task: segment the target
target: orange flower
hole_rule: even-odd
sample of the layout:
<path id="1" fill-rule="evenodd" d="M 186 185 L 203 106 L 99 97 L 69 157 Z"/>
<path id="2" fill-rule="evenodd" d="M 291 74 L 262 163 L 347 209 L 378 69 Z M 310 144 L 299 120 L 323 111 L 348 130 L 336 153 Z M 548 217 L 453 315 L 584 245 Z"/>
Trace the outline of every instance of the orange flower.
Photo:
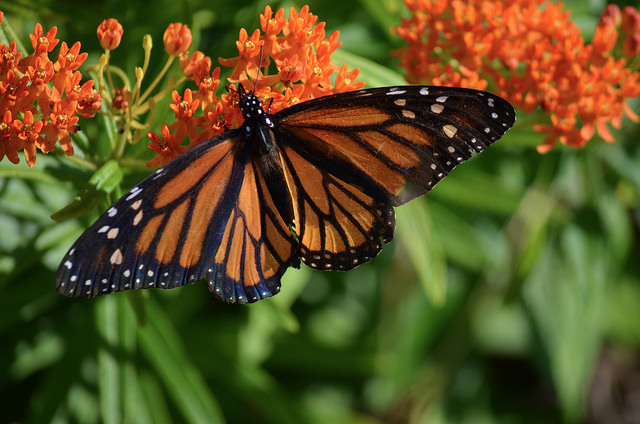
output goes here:
<path id="1" fill-rule="evenodd" d="M 41 149 L 44 153 L 49 153 L 53 148 L 57 139 L 68 156 L 73 155 L 74 150 L 71 141 L 70 134 L 75 133 L 77 129 L 76 124 L 79 119 L 75 114 L 75 102 L 65 101 L 61 101 L 53 105 L 52 111 L 49 116 L 50 119 L 45 126 L 44 131 L 46 133 L 44 143 Z"/>
<path id="2" fill-rule="evenodd" d="M 94 80 L 89 80 L 81 86 L 74 86 L 73 90 L 77 95 L 77 101 L 76 112 L 85 118 L 93 118 L 102 105 L 101 99 L 99 93 L 93 88 L 94 84 Z"/>
<path id="3" fill-rule="evenodd" d="M 10 110 L 6 110 L 0 124 L 0 161 L 6 156 L 12 163 L 16 164 L 19 162 L 19 158 L 17 154 L 18 151 L 23 149 L 24 145 L 22 141 L 18 138 L 16 133 L 13 131 L 13 123 L 14 119 Z"/>
<path id="4" fill-rule="evenodd" d="M 627 6 L 622 10 L 621 22 L 622 28 L 626 34 L 631 34 L 640 33 L 640 11 L 631 6 Z"/>
<path id="5" fill-rule="evenodd" d="M 119 21 L 113 18 L 102 21 L 97 30 L 97 36 L 100 42 L 101 47 L 106 50 L 112 50 L 118 47 L 121 41 L 122 36 L 124 32 L 123 28 Z"/>
<path id="6" fill-rule="evenodd" d="M 79 52 L 81 46 L 80 42 L 76 42 L 70 49 L 67 45 L 63 40 L 61 47 L 58 59 L 55 66 L 57 72 L 66 71 L 70 71 L 77 70 L 87 58 L 88 54 Z"/>
<path id="7" fill-rule="evenodd" d="M 191 90 L 186 88 L 184 95 L 184 100 L 180 98 L 180 96 L 177 91 L 172 91 L 172 97 L 173 103 L 169 106 L 175 113 L 177 120 L 170 128 L 172 129 L 179 128 L 177 133 L 186 133 L 192 141 L 198 139 L 198 132 L 195 119 L 193 119 L 200 104 L 199 99 L 193 99 Z"/>
<path id="8" fill-rule="evenodd" d="M 16 68 L 20 60 L 22 53 L 17 51 L 17 46 L 15 41 L 11 41 L 9 46 L 4 45 L 0 45 L 0 76 L 5 76 L 7 72 Z"/>
<path id="9" fill-rule="evenodd" d="M 195 51 L 192 55 L 187 57 L 187 52 L 183 53 L 180 58 L 180 66 L 184 75 L 189 78 L 198 81 L 208 75 L 211 67 L 211 59 L 199 51 Z"/>
<path id="10" fill-rule="evenodd" d="M 491 0 L 480 2 L 441 1 L 429 0 L 404 0 L 412 15 L 394 30 L 407 41 L 407 46 L 395 53 L 408 71 L 407 80 L 412 83 L 425 82 L 483 89 L 490 83 L 500 95 L 527 112 L 540 108 L 548 114 L 550 123 L 534 126 L 536 130 L 547 135 L 540 152 L 548 151 L 556 141 L 576 147 L 582 146 L 597 133 L 606 141 L 614 141 L 607 124 L 619 127 L 623 114 L 635 120 L 635 114 L 630 114 L 625 100 L 640 94 L 639 74 L 628 68 L 628 60 L 612 58 L 612 52 L 621 51 L 617 47 L 621 42 L 619 27 L 632 12 L 625 15 L 615 5 L 607 7 L 595 31 L 592 44 L 586 44 L 562 3 L 543 0 Z"/>
<path id="11" fill-rule="evenodd" d="M 150 167 L 154 167 L 165 164 L 187 149 L 189 147 L 180 145 L 183 137 L 179 137 L 175 134 L 171 134 L 168 127 L 166 125 L 162 125 L 161 130 L 161 138 L 152 131 L 148 131 L 148 137 L 152 140 L 148 147 L 159 155 L 145 164 Z"/>
<path id="12" fill-rule="evenodd" d="M 3 113 L 0 125 L 0 161 L 5 155 L 13 164 L 18 162 L 17 151 L 24 149 L 26 160 L 29 166 L 35 166 L 37 149 L 47 154 L 53 150 L 55 143 L 59 141 L 64 151 L 69 155 L 73 153 L 70 135 L 77 130 L 78 114 L 87 117 L 93 116 L 101 106 L 100 97 L 93 87 L 93 80 L 80 86 L 82 75 L 77 70 L 88 55 L 80 52 L 80 43 L 76 43 L 70 48 L 62 42 L 56 63 L 50 60 L 49 55 L 59 40 L 55 39 L 57 30 L 54 26 L 45 35 L 40 24 L 36 24 L 34 32 L 30 37 L 34 52 L 25 58 L 15 51 L 15 42 L 11 42 L 8 47 L 0 43 L 0 109 Z"/>
<path id="13" fill-rule="evenodd" d="M 228 81 L 241 84 L 248 90 L 255 89 L 255 95 L 260 98 L 265 108 L 270 107 L 269 112 L 273 113 L 297 103 L 325 95 L 355 90 L 363 86 L 365 82 L 357 81 L 358 70 L 348 70 L 346 66 L 339 67 L 331 63 L 331 55 L 339 45 L 337 31 L 326 37 L 323 22 L 316 23 L 317 17 L 310 13 L 306 5 L 299 12 L 291 7 L 288 20 L 284 18 L 284 9 L 279 9 L 275 13 L 267 6 L 259 18 L 263 34 L 258 28 L 250 34 L 246 29 L 241 29 L 237 43 L 238 57 L 218 59 L 222 67 L 232 67 Z M 170 106 L 176 115 L 176 121 L 167 127 L 162 140 L 153 133 L 148 133 L 152 140 L 150 147 L 159 155 L 147 164 L 152 167 L 165 162 L 184 149 L 179 144 L 188 134 L 191 147 L 228 129 L 242 125 L 243 119 L 238 103 L 238 94 L 233 88 L 219 98 L 213 93 L 219 84 L 220 68 L 211 69 L 211 59 L 197 51 L 189 56 L 184 52 L 180 58 L 180 66 L 184 75 L 195 80 L 199 90 L 187 89 L 182 97 L 177 91 L 172 93 L 174 103 Z M 258 64 L 261 46 L 264 61 Z M 169 130 L 176 130 L 174 135 L 169 134 Z M 268 67 L 274 68 L 270 73 Z"/>
<path id="14" fill-rule="evenodd" d="M 623 50 L 626 56 L 631 58 L 635 56 L 640 55 L 640 31 L 626 38 L 623 44 Z"/>
<path id="15" fill-rule="evenodd" d="M 246 71 L 249 65 L 256 61 L 256 59 L 260 52 L 260 47 L 264 45 L 264 41 L 260 40 L 260 32 L 257 28 L 253 33 L 251 37 L 249 37 L 247 32 L 243 27 L 239 34 L 239 39 L 236 43 L 240 56 L 230 59 L 219 58 L 219 61 L 222 66 L 230 67 L 234 67 L 234 69 L 228 80 L 231 82 L 236 82 L 239 80 L 240 74 Z"/>
<path id="16" fill-rule="evenodd" d="M 30 167 L 35 166 L 36 156 L 36 147 L 40 147 L 42 144 L 41 132 L 45 123 L 41 120 L 35 122 L 32 112 L 30 111 L 25 112 L 23 121 L 16 119 L 13 123 L 14 131 L 17 137 L 24 145 L 25 158 Z"/>
<path id="17" fill-rule="evenodd" d="M 187 26 L 180 23 L 171 23 L 164 33 L 163 40 L 166 52 L 170 55 L 179 55 L 187 51 L 192 42 L 192 34 L 190 30 Z"/>
<path id="18" fill-rule="evenodd" d="M 277 66 L 280 71 L 280 79 L 287 85 L 300 81 L 304 77 L 305 73 L 306 63 L 298 60 L 297 54 L 292 55 L 294 56 L 284 58 L 283 60 L 275 60 Z"/>
<path id="19" fill-rule="evenodd" d="M 30 39 L 35 53 L 37 55 L 44 53 L 50 53 L 58 44 L 59 40 L 55 38 L 57 31 L 57 27 L 53 27 L 48 31 L 46 35 L 43 32 L 42 26 L 38 23 L 36 23 L 34 33 L 30 35 Z"/>
<path id="20" fill-rule="evenodd" d="M 264 33 L 262 37 L 264 41 L 263 48 L 264 54 L 266 57 L 273 56 L 277 53 L 279 48 L 277 35 L 282 31 L 287 22 L 284 18 L 284 9 L 279 9 L 274 16 L 270 6 L 266 6 L 264 14 L 260 15 L 261 28 Z"/>

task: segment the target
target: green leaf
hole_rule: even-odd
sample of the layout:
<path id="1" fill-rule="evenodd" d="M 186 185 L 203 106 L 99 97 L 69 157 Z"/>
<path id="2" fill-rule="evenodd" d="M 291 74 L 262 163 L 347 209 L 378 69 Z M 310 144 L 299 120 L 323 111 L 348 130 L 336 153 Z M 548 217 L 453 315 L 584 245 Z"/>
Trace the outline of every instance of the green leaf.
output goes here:
<path id="1" fill-rule="evenodd" d="M 419 280 L 429 301 L 436 306 L 443 306 L 446 300 L 446 260 L 443 249 L 438 237 L 434 237 L 432 229 L 433 225 L 428 208 L 423 202 L 415 201 L 396 209 L 398 237 L 402 239 L 405 246 L 407 255 L 418 275 Z"/>
<path id="2" fill-rule="evenodd" d="M 67 206 L 51 215 L 51 218 L 56 221 L 66 220 L 88 214 L 98 203 L 104 199 L 106 194 L 113 192 L 115 188 L 119 186 L 120 182 L 122 181 L 123 173 L 117 161 L 113 160 L 109 160 L 95 172 L 89 181 Z"/>
<path id="3" fill-rule="evenodd" d="M 116 354 L 121 344 L 118 333 L 118 322 L 120 318 L 118 312 L 118 296 L 105 296 L 97 300 L 95 311 L 99 334 L 105 343 L 99 349 L 97 353 L 98 375 L 98 388 L 102 421 L 107 424 L 116 424 L 123 421 L 122 416 L 120 372 L 121 363 Z"/>
<path id="4" fill-rule="evenodd" d="M 138 334 L 142 348 L 148 361 L 164 384 L 165 389 L 188 423 L 221 423 L 225 422 L 215 398 L 205 383 L 202 376 L 193 365 L 186 352 L 181 339 L 175 327 L 151 296 L 148 301 L 148 318 L 147 325 L 138 328 Z"/>
<path id="5" fill-rule="evenodd" d="M 358 79 L 367 83 L 365 87 L 373 88 L 377 87 L 397 85 L 406 85 L 407 83 L 404 79 L 401 74 L 373 62 L 361 56 L 338 49 L 332 55 L 332 62 L 339 66 L 347 64 L 350 69 L 359 68 L 360 72 Z"/>
<path id="6" fill-rule="evenodd" d="M 579 422 L 586 413 L 586 398 L 602 340 L 602 332 L 605 313 L 605 297 L 608 278 L 608 265 L 603 245 L 590 239 L 583 230 L 575 226 L 569 226 L 561 235 L 559 249 L 548 243 L 541 261 L 526 282 L 523 291 L 525 304 L 531 316 L 532 323 L 548 359 L 548 371 L 552 377 L 556 393 L 567 422 Z"/>

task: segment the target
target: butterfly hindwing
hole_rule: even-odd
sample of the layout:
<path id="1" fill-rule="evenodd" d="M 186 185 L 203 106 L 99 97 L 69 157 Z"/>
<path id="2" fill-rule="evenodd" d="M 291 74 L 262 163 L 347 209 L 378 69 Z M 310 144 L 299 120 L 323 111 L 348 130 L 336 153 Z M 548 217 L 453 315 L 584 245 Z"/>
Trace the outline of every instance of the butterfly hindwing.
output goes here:
<path id="1" fill-rule="evenodd" d="M 239 303 L 252 302 L 275 295 L 280 289 L 280 278 L 289 266 L 299 267 L 299 259 L 295 254 L 294 241 L 289 228 L 280 215 L 269 190 L 263 173 L 257 161 L 251 160 L 245 164 L 244 181 L 225 227 L 224 234 L 219 247 L 206 246 L 217 251 L 212 268 L 207 271 L 210 290 L 220 299 L 229 303 Z"/>
<path id="2" fill-rule="evenodd" d="M 395 215 L 392 207 L 380 194 L 379 190 L 356 168 L 347 166 L 327 171 L 328 162 L 322 160 L 323 166 L 313 165 L 306 153 L 284 145 L 280 150 L 287 183 L 290 188 L 295 212 L 295 228 L 298 240 L 298 255 L 310 268 L 326 270 L 348 270 L 374 258 L 385 244 L 393 238 L 395 226 Z"/>

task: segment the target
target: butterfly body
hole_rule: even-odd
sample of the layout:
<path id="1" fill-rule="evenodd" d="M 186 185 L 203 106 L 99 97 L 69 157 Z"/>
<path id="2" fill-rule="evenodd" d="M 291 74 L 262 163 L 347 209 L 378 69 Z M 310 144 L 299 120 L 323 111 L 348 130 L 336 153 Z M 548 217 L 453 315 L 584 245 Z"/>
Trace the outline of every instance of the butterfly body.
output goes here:
<path id="1" fill-rule="evenodd" d="M 409 86 L 355 91 L 307 101 L 272 114 L 264 110 L 260 101 L 251 93 L 240 92 L 244 124 L 192 148 L 145 179 L 123 196 L 78 239 L 64 258 L 56 276 L 56 286 L 63 295 L 88 297 L 135 288 L 174 288 L 206 277 L 211 291 L 224 302 L 243 303 L 270 297 L 280 290 L 280 279 L 288 267 L 299 267 L 300 259 L 313 269 L 346 271 L 372 259 L 393 237 L 395 226 L 394 207 L 426 193 L 458 164 L 486 148 L 508 130 L 516 119 L 514 109 L 499 97 L 479 91 L 453 88 Z"/>

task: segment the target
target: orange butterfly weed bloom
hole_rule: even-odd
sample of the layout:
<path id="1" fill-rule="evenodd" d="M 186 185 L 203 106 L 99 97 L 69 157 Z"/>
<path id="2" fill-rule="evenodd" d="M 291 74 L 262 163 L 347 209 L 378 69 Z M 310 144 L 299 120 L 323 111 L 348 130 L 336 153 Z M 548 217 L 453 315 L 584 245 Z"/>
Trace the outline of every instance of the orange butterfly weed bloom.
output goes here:
<path id="1" fill-rule="evenodd" d="M 365 83 L 357 80 L 359 69 L 349 71 L 346 66 L 340 67 L 331 63 L 331 55 L 339 46 L 337 30 L 327 37 L 324 22 L 317 23 L 317 17 L 309 12 L 308 6 L 304 6 L 299 12 L 294 8 L 290 8 L 288 20 L 284 18 L 284 10 L 280 9 L 274 13 L 268 5 L 260 18 L 261 28 L 249 33 L 245 28 L 241 29 L 237 43 L 238 56 L 231 58 L 219 58 L 221 67 L 231 69 L 228 81 L 232 83 L 240 82 L 247 90 L 252 89 L 257 79 L 256 94 L 266 106 L 270 104 L 270 114 L 292 105 L 317 97 L 360 89 Z M 194 80 L 198 86 L 197 90 L 187 89 L 182 96 L 174 91 L 172 109 L 176 115 L 176 121 L 166 127 L 175 132 L 168 137 L 163 133 L 161 138 L 152 132 L 148 133 L 152 140 L 150 147 L 159 154 L 146 164 L 150 166 L 162 165 L 177 156 L 176 140 L 185 137 L 189 137 L 189 147 L 242 124 L 243 118 L 237 103 L 239 95 L 234 91 L 219 97 L 214 94 L 219 84 L 221 68 L 217 67 L 211 72 L 212 60 L 200 51 L 189 54 L 185 51 L 180 58 L 180 66 L 184 76 Z M 263 52 L 262 63 L 258 64 L 261 47 Z M 335 82 L 330 78 L 336 73 Z M 159 144 L 156 139 L 165 139 Z"/>
<path id="2" fill-rule="evenodd" d="M 407 41 L 407 46 L 395 52 L 408 72 L 407 80 L 412 83 L 427 81 L 434 84 L 485 89 L 489 83 L 496 87 L 498 94 L 525 111 L 531 113 L 539 108 L 548 114 L 548 122 L 534 126 L 535 130 L 548 136 L 538 148 L 540 152 L 548 152 L 557 141 L 570 146 L 581 147 L 597 133 L 607 142 L 614 141 L 607 124 L 619 128 L 624 114 L 638 123 L 638 117 L 626 104 L 626 99 L 640 95 L 640 74 L 629 67 L 632 57 L 615 58 L 614 54 L 622 40 L 631 46 L 635 36 L 626 29 L 620 34 L 621 18 L 615 18 L 617 6 L 609 6 L 598 24 L 591 44 L 587 44 L 562 3 L 543 0 L 494 0 L 478 2 L 465 2 L 453 0 L 404 0 L 412 15 L 394 30 Z M 630 8 L 624 12 L 629 16 L 636 16 L 637 10 Z M 624 52 L 631 53 L 633 48 L 626 48 Z"/>
<path id="3" fill-rule="evenodd" d="M 192 42 L 192 34 L 190 30 L 187 26 L 180 23 L 172 23 L 166 30 L 163 37 L 163 40 L 166 52 L 170 55 L 179 55 L 186 51 L 190 46 Z"/>
<path id="4" fill-rule="evenodd" d="M 168 127 L 165 125 L 161 125 L 161 136 L 156 135 L 152 130 L 147 133 L 151 141 L 149 148 L 158 154 L 153 160 L 147 162 L 147 166 L 154 167 L 166 163 L 183 152 L 188 149 L 188 146 L 184 146 L 180 144 L 184 135 L 179 133 L 171 134 Z"/>
<path id="5" fill-rule="evenodd" d="M 111 18 L 103 21 L 99 26 L 97 30 L 97 35 L 100 42 L 101 47 L 106 50 L 112 50 L 118 47 L 120 43 L 124 31 L 122 25 L 115 19 Z"/>
<path id="6" fill-rule="evenodd" d="M 34 32 L 30 37 L 33 53 L 24 58 L 16 49 L 16 42 L 12 40 L 8 46 L 0 43 L 0 118 L 0 161 L 6 156 L 13 163 L 19 163 L 17 152 L 24 149 L 26 161 L 30 167 L 35 166 L 37 150 L 47 154 L 54 149 L 55 143 L 59 142 L 67 156 L 74 154 L 70 135 L 77 131 L 78 115 L 91 118 L 101 106 L 100 96 L 93 88 L 93 80 L 80 85 L 82 75 L 77 70 L 87 57 L 87 53 L 81 53 L 79 41 L 70 47 L 63 41 L 56 61 L 52 61 L 49 55 L 58 44 L 56 37 L 57 28 L 53 27 L 45 34 L 41 25 L 36 23 Z"/>

